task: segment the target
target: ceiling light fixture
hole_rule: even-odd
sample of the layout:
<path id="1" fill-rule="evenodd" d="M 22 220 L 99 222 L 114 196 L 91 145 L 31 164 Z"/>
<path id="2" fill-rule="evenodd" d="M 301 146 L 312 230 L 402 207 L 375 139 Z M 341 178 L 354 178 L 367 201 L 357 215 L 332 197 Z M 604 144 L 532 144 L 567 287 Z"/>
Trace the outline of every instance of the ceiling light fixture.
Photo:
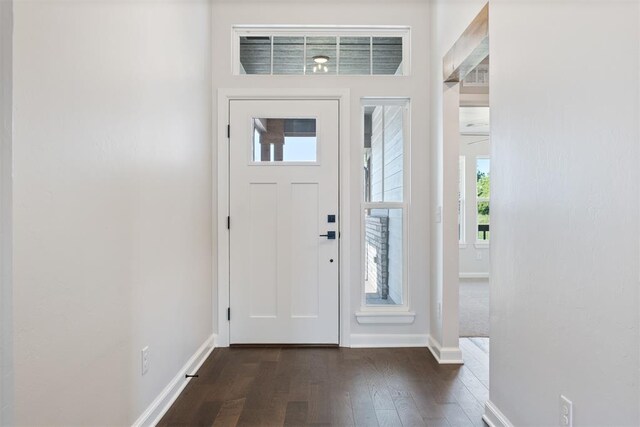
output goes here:
<path id="1" fill-rule="evenodd" d="M 324 64 L 328 62 L 330 58 L 328 56 L 324 55 L 316 55 L 318 56 L 313 56 L 313 60 L 318 64 Z"/>
<path id="2" fill-rule="evenodd" d="M 328 56 L 324 55 L 317 55 L 312 57 L 312 58 L 315 63 L 313 70 L 314 73 L 321 72 L 327 73 L 328 72 L 328 68 L 326 64 L 329 60 L 330 59 Z"/>

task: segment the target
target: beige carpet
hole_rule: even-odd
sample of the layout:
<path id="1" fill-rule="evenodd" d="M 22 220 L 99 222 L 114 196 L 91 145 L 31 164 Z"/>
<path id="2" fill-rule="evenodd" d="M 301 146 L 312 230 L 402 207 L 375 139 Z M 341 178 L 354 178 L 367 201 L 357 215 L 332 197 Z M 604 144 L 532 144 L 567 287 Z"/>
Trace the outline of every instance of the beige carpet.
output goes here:
<path id="1" fill-rule="evenodd" d="M 459 333 L 460 337 L 489 337 L 489 283 L 487 279 L 476 279 L 472 280 L 468 279 L 460 280 L 459 303 Z"/>

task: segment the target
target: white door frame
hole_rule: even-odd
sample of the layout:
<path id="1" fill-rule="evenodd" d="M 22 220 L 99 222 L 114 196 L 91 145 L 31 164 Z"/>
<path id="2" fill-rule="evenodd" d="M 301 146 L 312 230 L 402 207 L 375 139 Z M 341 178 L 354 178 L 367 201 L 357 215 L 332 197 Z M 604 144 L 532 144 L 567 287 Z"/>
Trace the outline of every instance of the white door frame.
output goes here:
<path id="1" fill-rule="evenodd" d="M 432 290 L 432 309 L 436 314 L 436 322 L 432 323 L 429 348 L 440 364 L 464 364 L 459 344 L 459 251 L 458 218 L 459 162 L 460 149 L 459 144 L 460 127 L 459 123 L 460 111 L 460 83 L 470 71 L 489 55 L 489 3 L 487 3 L 469 25 L 443 58 L 442 113 L 440 121 L 442 128 L 442 136 L 436 143 L 441 154 L 437 166 L 437 172 L 440 173 L 439 192 L 442 198 L 439 206 L 441 218 L 439 228 L 439 239 L 435 244 L 437 262 L 434 266 L 440 279 L 433 284 L 438 288 Z"/>
<path id="2" fill-rule="evenodd" d="M 214 147 L 217 147 L 217 160 L 214 155 L 213 166 L 217 173 L 217 184 L 212 187 L 217 193 L 217 206 L 212 207 L 215 213 L 212 226 L 214 247 L 212 252 L 217 254 L 217 284 L 212 291 L 215 298 L 217 292 L 217 312 L 212 320 L 215 326 L 217 316 L 217 347 L 229 347 L 230 323 L 227 319 L 227 310 L 229 306 L 230 284 L 229 231 L 227 227 L 227 218 L 229 211 L 229 140 L 227 135 L 230 101 L 246 99 L 259 100 L 337 100 L 339 104 L 339 205 L 340 218 L 338 222 L 340 235 L 339 242 L 339 340 L 340 346 L 350 346 L 350 297 L 349 274 L 351 267 L 349 255 L 351 242 L 350 221 L 351 216 L 350 207 L 351 192 L 350 187 L 350 142 L 349 135 L 350 93 L 349 89 L 294 89 L 218 89 L 217 98 L 217 132 L 214 138 Z"/>

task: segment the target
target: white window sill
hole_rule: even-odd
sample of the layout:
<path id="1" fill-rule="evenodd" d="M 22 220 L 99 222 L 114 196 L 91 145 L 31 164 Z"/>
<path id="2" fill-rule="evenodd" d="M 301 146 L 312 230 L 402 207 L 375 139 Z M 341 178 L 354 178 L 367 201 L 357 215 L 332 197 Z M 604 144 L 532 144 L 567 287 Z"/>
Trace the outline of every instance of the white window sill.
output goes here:
<path id="1" fill-rule="evenodd" d="M 488 249 L 490 246 L 491 245 L 487 242 L 477 242 L 474 244 L 475 248 L 480 249 Z"/>
<path id="2" fill-rule="evenodd" d="M 412 324 L 415 319 L 415 312 L 399 311 L 362 311 L 354 313 L 359 324 Z"/>
<path id="3" fill-rule="evenodd" d="M 467 243 L 459 243 L 459 248 L 462 249 L 466 249 L 468 245 Z"/>

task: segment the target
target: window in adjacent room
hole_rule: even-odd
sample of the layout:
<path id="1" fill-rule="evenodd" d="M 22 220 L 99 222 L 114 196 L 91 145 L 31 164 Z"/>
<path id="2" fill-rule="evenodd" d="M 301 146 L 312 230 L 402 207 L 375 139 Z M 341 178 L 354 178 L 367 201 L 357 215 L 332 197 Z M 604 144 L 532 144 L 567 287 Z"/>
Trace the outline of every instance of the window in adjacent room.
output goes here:
<path id="1" fill-rule="evenodd" d="M 488 242 L 490 237 L 490 159 L 486 157 L 478 157 L 476 161 L 476 179 L 477 201 L 477 240 L 481 242 Z"/>

